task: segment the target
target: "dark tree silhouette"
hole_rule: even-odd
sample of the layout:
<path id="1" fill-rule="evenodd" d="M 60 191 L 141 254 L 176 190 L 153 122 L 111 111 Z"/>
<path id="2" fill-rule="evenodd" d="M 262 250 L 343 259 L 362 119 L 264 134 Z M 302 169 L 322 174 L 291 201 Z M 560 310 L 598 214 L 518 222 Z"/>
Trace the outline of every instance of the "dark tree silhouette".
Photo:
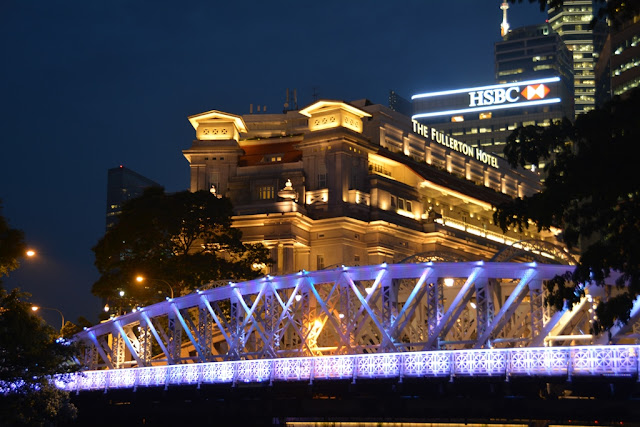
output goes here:
<path id="1" fill-rule="evenodd" d="M 19 267 L 19 258 L 23 257 L 25 252 L 26 247 L 24 241 L 24 233 L 20 230 L 11 228 L 2 214 L 2 205 L 0 200 L 0 280 L 4 275 L 8 275 L 10 271 L 14 270 Z"/>
<path id="2" fill-rule="evenodd" d="M 240 230 L 231 227 L 232 206 L 228 198 L 219 198 L 206 191 L 165 194 L 162 188 L 150 188 L 140 197 L 126 203 L 117 224 L 109 230 L 93 249 L 95 256 L 95 264 L 102 276 L 93 286 L 93 293 L 99 297 L 115 299 L 114 303 L 127 306 L 157 302 L 159 292 L 167 296 L 169 285 L 176 295 L 196 289 L 212 281 L 224 279 L 235 280 L 252 279 L 263 273 L 253 265 L 270 263 L 269 252 L 262 244 L 251 245 L 242 243 Z M 138 274 L 149 278 L 141 285 L 133 280 Z M 119 290 L 124 290 L 124 300 L 118 301 Z"/>
<path id="3" fill-rule="evenodd" d="M 541 192 L 498 207 L 493 219 L 504 229 L 511 226 L 523 229 L 532 221 L 540 230 L 554 226 L 563 229 L 564 242 L 570 247 L 581 247 L 581 258 L 573 274 L 556 278 L 548 284 L 552 304 L 561 309 L 565 302 L 576 303 L 585 292 L 578 284 L 591 282 L 601 285 L 613 270 L 621 273 L 618 283 L 620 288 L 607 297 L 597 308 L 598 321 L 594 330 L 607 329 L 617 323 L 624 323 L 628 321 L 633 302 L 640 293 L 640 176 L 638 170 L 637 148 L 640 143 L 640 88 L 623 99 L 617 98 L 603 107 L 579 116 L 573 124 L 566 119 L 546 128 L 530 126 L 517 129 L 509 138 L 505 150 L 507 159 L 513 166 L 547 160 L 545 183 Z"/>

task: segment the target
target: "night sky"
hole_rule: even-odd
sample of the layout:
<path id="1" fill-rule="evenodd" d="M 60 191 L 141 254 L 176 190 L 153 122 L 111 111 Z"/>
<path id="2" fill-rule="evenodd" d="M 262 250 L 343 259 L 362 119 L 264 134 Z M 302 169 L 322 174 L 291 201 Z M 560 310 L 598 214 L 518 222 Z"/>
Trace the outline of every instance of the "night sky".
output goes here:
<path id="1" fill-rule="evenodd" d="M 1 0 L 0 5 L 0 137 L 0 199 L 10 226 L 24 230 L 28 245 L 39 252 L 38 258 L 23 260 L 21 268 L 2 280 L 7 288 L 19 287 L 32 294 L 32 302 L 61 310 L 69 321 L 82 315 L 96 322 L 101 303 L 89 290 L 98 276 L 91 249 L 105 232 L 107 169 L 123 165 L 157 182 L 171 192 L 189 189 L 189 167 L 180 150 L 189 148 L 195 135 L 187 116 L 215 109 L 237 114 L 248 114 L 250 105 L 267 105 L 267 112 L 282 112 L 286 88 L 297 89 L 300 109 L 312 102 L 314 90 L 320 98 L 350 101 L 363 98 L 386 105 L 390 88 L 409 99 L 415 93 L 493 83 L 493 44 L 500 39 L 501 0 L 347 1 L 185 1 L 95 0 L 87 1 Z M 537 4 L 512 4 L 508 16 L 512 28 L 545 22 Z M 52 325 L 59 325 L 60 316 L 51 310 L 42 314 Z"/>

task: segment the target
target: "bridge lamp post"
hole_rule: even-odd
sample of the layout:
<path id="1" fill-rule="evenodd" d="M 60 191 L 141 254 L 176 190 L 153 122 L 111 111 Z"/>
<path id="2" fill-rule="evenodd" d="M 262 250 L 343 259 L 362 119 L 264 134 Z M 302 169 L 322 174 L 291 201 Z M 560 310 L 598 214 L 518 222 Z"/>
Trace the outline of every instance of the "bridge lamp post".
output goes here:
<path id="1" fill-rule="evenodd" d="M 31 308 L 32 312 L 36 312 L 40 310 L 46 310 L 55 311 L 59 313 L 61 317 L 61 331 L 63 327 L 64 329 L 65 321 L 64 316 L 62 312 L 59 310 L 55 308 L 43 307 L 35 305 L 34 304 Z"/>
<path id="2" fill-rule="evenodd" d="M 161 279 L 153 278 L 145 278 L 144 276 L 138 275 L 135 279 L 138 283 L 142 283 L 146 280 L 154 281 L 158 281 L 163 283 L 166 284 L 170 291 L 170 298 L 173 299 L 174 297 L 174 292 L 172 287 L 170 283 L 165 280 Z"/>

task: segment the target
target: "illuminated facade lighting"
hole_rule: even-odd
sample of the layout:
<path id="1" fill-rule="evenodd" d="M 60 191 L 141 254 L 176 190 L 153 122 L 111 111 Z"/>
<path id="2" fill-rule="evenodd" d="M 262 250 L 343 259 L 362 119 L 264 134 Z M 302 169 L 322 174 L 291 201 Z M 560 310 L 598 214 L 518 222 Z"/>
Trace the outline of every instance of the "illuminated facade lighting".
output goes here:
<path id="1" fill-rule="evenodd" d="M 300 111 L 289 110 L 281 114 L 239 116 L 214 110 L 188 117 L 197 135 L 191 147 L 183 151 L 191 172 L 191 191 L 216 189 L 216 195 L 231 198 L 234 208 L 233 226 L 241 230 L 245 243 L 262 243 L 267 246 L 274 264 L 258 269 L 266 274 L 287 274 L 303 270 L 312 271 L 334 265 L 366 265 L 397 261 L 428 250 L 450 252 L 452 258 L 488 259 L 488 255 L 498 250 L 494 242 L 462 246 L 452 242 L 469 238 L 484 239 L 474 228 L 462 226 L 465 216 L 473 214 L 475 226 L 498 235 L 504 234 L 490 219 L 495 200 L 486 193 L 477 191 L 478 185 L 492 189 L 505 197 L 520 197 L 534 193 L 540 189 L 539 175 L 526 170 L 512 170 L 503 160 L 480 147 L 473 147 L 436 128 L 415 122 L 390 119 L 398 114 L 383 106 L 359 101 L 351 103 L 321 100 Z M 226 129 L 226 139 L 210 139 L 214 128 Z M 510 230 L 513 242 L 525 238 Z M 544 231 L 537 238 L 550 239 Z"/>

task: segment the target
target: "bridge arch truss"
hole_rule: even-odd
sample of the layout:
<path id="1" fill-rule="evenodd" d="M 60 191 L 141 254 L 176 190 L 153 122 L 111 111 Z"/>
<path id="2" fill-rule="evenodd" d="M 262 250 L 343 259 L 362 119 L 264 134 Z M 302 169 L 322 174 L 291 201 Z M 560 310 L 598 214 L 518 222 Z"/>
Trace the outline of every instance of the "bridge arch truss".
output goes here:
<path id="1" fill-rule="evenodd" d="M 481 262 L 400 264 L 340 268 L 258 279 L 194 293 L 142 308 L 87 329 L 75 336 L 84 346 L 84 364 L 91 370 L 249 360 L 430 351 L 599 344 L 615 340 L 617 336 L 598 337 L 588 334 L 593 305 L 598 301 L 598 289 L 587 289 L 587 296 L 570 310 L 552 312 L 544 304 L 544 282 L 574 267 L 563 265 L 547 265 L 532 263 L 489 263 Z M 632 321 L 636 318 L 638 310 L 634 308 Z"/>

